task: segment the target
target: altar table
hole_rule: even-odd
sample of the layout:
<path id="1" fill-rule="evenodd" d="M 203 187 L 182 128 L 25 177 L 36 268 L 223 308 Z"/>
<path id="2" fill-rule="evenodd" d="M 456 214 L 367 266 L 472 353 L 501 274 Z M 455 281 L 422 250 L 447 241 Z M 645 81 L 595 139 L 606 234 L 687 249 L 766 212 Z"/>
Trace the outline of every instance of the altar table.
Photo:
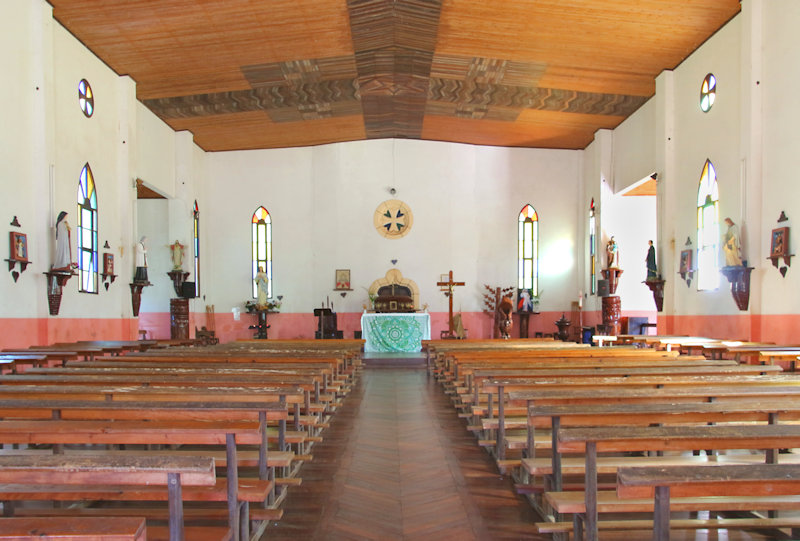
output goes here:
<path id="1" fill-rule="evenodd" d="M 430 315 L 426 313 L 363 313 L 361 319 L 362 336 L 365 341 L 364 352 L 421 352 L 421 340 L 430 340 Z"/>

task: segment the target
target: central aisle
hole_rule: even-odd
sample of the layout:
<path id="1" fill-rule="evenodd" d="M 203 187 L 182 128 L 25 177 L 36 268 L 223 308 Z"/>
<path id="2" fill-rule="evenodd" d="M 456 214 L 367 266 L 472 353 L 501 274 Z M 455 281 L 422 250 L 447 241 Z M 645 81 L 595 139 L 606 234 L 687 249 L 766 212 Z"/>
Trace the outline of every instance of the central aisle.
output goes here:
<path id="1" fill-rule="evenodd" d="M 283 519 L 268 529 L 263 539 L 364 539 L 387 540 L 452 539 L 547 539 L 532 533 L 536 515 L 524 500 L 515 496 L 509 479 L 498 474 L 491 460 L 478 446 L 437 384 L 428 379 L 424 368 L 367 368 L 362 371 L 361 379 L 334 417 L 330 427 L 324 431 L 324 441 L 312 447 L 313 460 L 304 465 L 300 473 L 303 485 L 291 489 L 285 502 Z"/>

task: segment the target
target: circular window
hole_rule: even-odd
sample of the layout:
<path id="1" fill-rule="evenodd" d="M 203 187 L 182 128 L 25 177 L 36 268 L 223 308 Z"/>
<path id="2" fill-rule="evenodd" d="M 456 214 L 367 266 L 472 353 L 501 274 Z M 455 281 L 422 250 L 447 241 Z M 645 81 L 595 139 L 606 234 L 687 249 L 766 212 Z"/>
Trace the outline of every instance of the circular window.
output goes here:
<path id="1" fill-rule="evenodd" d="M 79 105 L 86 117 L 91 117 L 94 110 L 94 101 L 92 89 L 87 80 L 83 79 L 79 83 L 78 93 Z"/>
<path id="2" fill-rule="evenodd" d="M 379 234 L 387 238 L 400 238 L 406 235 L 410 230 L 413 223 L 413 216 L 408 206 L 400 200 L 388 200 L 380 204 L 374 213 L 374 226 Z"/>
<path id="3" fill-rule="evenodd" d="M 703 112 L 708 112 L 714 104 L 716 89 L 716 79 L 714 75 L 709 73 L 704 79 L 701 87 L 700 100 L 700 107 Z"/>

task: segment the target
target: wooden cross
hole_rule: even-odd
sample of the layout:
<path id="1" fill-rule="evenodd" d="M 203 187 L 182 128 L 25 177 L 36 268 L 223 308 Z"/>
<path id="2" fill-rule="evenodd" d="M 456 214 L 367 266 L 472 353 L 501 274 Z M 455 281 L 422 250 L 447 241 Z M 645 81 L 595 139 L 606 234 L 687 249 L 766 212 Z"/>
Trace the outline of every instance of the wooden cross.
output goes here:
<path id="1" fill-rule="evenodd" d="M 466 282 L 453 282 L 453 271 L 449 270 L 449 278 L 447 282 L 439 281 L 436 285 L 441 287 L 445 287 L 449 288 L 445 294 L 449 297 L 449 325 L 448 338 L 455 338 L 454 330 L 453 307 L 453 288 L 456 286 L 464 286 Z"/>

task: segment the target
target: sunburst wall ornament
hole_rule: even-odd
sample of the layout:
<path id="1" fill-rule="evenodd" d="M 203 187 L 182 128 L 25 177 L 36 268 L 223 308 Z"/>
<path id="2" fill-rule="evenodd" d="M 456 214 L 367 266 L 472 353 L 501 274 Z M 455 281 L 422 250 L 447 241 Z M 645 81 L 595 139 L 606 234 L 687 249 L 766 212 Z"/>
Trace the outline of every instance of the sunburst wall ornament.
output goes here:
<path id="1" fill-rule="evenodd" d="M 413 215 L 409 207 L 403 202 L 399 200 L 388 200 L 381 203 L 374 212 L 374 225 L 378 233 L 386 238 L 401 238 L 410 232 L 413 222 Z"/>

